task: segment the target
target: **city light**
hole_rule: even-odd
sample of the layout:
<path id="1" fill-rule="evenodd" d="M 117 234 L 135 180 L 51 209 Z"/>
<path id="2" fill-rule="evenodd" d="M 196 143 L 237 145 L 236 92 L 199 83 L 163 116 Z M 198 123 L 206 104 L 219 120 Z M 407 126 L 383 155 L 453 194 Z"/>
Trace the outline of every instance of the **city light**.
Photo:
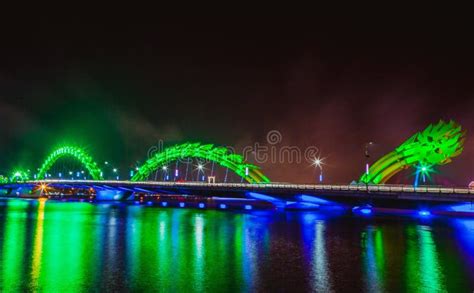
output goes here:
<path id="1" fill-rule="evenodd" d="M 420 210 L 419 212 L 418 210 L 418 215 L 422 216 L 423 217 L 427 217 L 431 215 L 431 213 L 427 210 Z"/>
<path id="2" fill-rule="evenodd" d="M 415 172 L 414 187 L 418 187 L 420 180 L 420 176 L 421 174 L 421 179 L 423 183 L 426 183 L 427 179 L 432 180 L 431 175 L 432 173 L 436 173 L 435 172 L 432 165 L 429 165 L 423 162 L 419 162 L 416 168 Z"/>
<path id="3" fill-rule="evenodd" d="M 315 159 L 314 157 L 312 164 L 315 168 L 319 168 L 320 172 L 319 177 L 318 175 L 319 181 L 320 182 L 324 181 L 323 180 L 323 167 L 325 158 L 317 157 Z"/>
<path id="4" fill-rule="evenodd" d="M 352 212 L 356 214 L 363 215 L 371 215 L 373 212 L 373 210 L 371 206 L 369 205 L 364 205 L 362 206 L 356 206 L 352 208 Z"/>
<path id="5" fill-rule="evenodd" d="M 362 208 L 361 210 L 360 208 L 360 213 L 366 215 L 368 215 L 372 213 L 372 209 L 366 208 Z"/>

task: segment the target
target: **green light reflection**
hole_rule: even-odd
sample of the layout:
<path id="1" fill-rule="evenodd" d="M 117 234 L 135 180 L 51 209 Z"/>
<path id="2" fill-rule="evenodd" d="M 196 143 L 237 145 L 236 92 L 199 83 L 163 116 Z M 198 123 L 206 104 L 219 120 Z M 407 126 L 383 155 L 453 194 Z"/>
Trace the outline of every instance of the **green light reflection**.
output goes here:
<path id="1" fill-rule="evenodd" d="M 436 247 L 430 227 L 421 225 L 417 225 L 416 227 L 412 226 L 407 228 L 407 234 L 408 238 L 406 257 L 407 290 L 411 292 L 444 292 L 446 291 L 443 272 L 439 262 Z"/>
<path id="2" fill-rule="evenodd" d="M 386 280 L 385 255 L 382 231 L 379 227 L 368 226 L 362 234 L 363 260 L 366 277 L 365 282 L 366 290 L 376 292 L 384 292 Z"/>

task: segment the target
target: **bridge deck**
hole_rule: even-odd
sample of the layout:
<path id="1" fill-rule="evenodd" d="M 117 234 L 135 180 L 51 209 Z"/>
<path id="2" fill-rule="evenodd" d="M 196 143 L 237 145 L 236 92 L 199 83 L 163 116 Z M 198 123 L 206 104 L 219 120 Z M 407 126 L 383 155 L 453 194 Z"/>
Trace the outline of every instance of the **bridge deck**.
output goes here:
<path id="1" fill-rule="evenodd" d="M 416 188 L 412 186 L 402 185 L 329 185 L 276 183 L 262 184 L 234 183 L 177 182 L 150 181 L 140 182 L 109 180 L 42 180 L 40 181 L 27 181 L 22 183 L 6 184 L 0 185 L 0 188 L 15 188 L 27 186 L 33 186 L 44 183 L 54 187 L 79 187 L 112 190 L 117 190 L 146 193 L 179 194 L 187 194 L 201 196 L 230 197 L 243 198 L 248 197 L 249 193 L 260 194 L 273 197 L 280 200 L 295 200 L 295 196 L 304 195 L 314 196 L 327 200 L 341 203 L 354 204 L 368 201 L 382 203 L 387 206 L 412 205 L 421 203 L 431 205 L 445 204 L 460 202 L 474 202 L 474 189 L 421 186 Z"/>

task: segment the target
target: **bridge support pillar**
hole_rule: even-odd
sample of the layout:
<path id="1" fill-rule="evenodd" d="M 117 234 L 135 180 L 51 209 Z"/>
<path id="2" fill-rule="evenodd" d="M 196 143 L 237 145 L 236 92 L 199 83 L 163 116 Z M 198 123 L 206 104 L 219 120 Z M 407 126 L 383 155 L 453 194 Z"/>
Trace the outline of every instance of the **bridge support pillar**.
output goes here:
<path id="1" fill-rule="evenodd" d="M 111 201 L 122 201 L 126 200 L 133 195 L 133 191 L 113 190 L 109 189 L 111 190 L 97 190 L 96 193 L 96 200 Z"/>

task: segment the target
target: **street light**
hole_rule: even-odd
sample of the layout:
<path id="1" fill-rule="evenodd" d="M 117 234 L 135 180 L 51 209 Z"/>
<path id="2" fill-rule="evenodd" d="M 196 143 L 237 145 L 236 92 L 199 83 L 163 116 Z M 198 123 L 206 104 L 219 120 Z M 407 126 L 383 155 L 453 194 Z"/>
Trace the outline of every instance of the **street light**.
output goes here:
<path id="1" fill-rule="evenodd" d="M 197 167 L 198 172 L 197 173 L 196 181 L 199 181 L 199 176 L 201 171 L 203 171 L 204 167 L 202 164 L 198 164 Z"/>
<path id="2" fill-rule="evenodd" d="M 368 176 L 369 172 L 369 162 L 368 162 L 370 157 L 369 148 L 370 146 L 374 144 L 373 142 L 369 142 L 365 144 L 365 149 L 366 165 L 366 173 Z"/>
<path id="3" fill-rule="evenodd" d="M 375 144 L 371 141 L 365 144 L 365 152 L 364 152 L 366 160 L 365 172 L 366 176 L 366 187 L 368 193 L 369 175 L 369 171 L 370 167 L 369 162 L 370 157 L 369 148 L 372 144 L 373 145 Z"/>
<path id="4" fill-rule="evenodd" d="M 314 158 L 312 165 L 316 166 L 315 167 L 320 169 L 319 180 L 319 182 L 322 182 L 323 180 L 323 169 L 322 165 L 323 165 L 324 158 L 316 157 L 318 158 Z"/>
<path id="5" fill-rule="evenodd" d="M 414 186 L 415 188 L 418 187 L 419 183 L 419 177 L 421 173 L 423 183 L 426 183 L 426 177 L 428 177 L 431 181 L 431 176 L 430 174 L 434 172 L 432 168 L 433 167 L 422 162 L 419 162 L 418 166 L 416 168 Z"/>
<path id="6" fill-rule="evenodd" d="M 46 190 L 47 192 L 47 185 L 45 183 L 41 183 L 40 186 L 40 197 L 44 195 L 43 194 Z"/>

